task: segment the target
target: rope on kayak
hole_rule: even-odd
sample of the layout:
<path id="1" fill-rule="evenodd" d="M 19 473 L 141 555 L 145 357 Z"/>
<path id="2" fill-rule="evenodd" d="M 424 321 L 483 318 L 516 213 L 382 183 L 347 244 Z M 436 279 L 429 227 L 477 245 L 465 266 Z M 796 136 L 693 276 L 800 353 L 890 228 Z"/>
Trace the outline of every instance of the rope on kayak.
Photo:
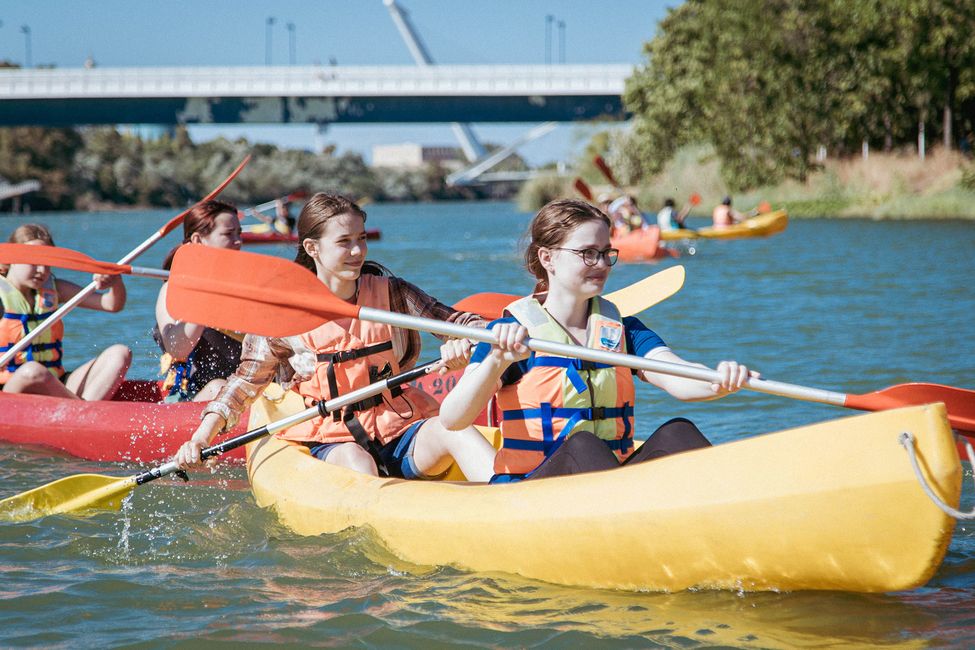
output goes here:
<path id="1" fill-rule="evenodd" d="M 922 474 L 916 455 L 916 450 L 914 445 L 915 439 L 911 433 L 905 432 L 900 434 L 898 441 L 907 451 L 912 468 L 919 483 L 925 493 L 934 504 L 944 512 L 955 519 L 964 520 L 975 519 L 975 510 L 966 513 L 952 507 L 943 502 L 934 492 Z M 975 467 L 975 451 L 966 438 L 965 447 L 969 462 Z"/>

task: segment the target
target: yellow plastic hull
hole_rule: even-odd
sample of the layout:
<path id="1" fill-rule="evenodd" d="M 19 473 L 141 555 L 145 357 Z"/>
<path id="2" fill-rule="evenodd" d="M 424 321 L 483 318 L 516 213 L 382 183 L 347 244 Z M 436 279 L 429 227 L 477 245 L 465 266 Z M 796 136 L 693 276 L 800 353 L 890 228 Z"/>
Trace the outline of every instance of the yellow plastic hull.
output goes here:
<path id="1" fill-rule="evenodd" d="M 674 591 L 695 588 L 747 590 L 793 590 L 816 589 L 880 592 L 910 589 L 926 583 L 943 559 L 955 524 L 929 501 L 916 481 L 897 436 L 904 431 L 913 432 L 928 479 L 946 502 L 957 506 L 961 487 L 961 468 L 943 406 L 929 405 L 846 418 L 743 440 L 607 472 L 501 485 L 378 479 L 323 463 L 296 446 L 269 437 L 248 446 L 248 474 L 258 504 L 276 509 L 281 522 L 299 534 L 314 535 L 368 525 L 395 555 L 421 565 L 448 565 L 472 571 L 501 572 L 567 585 L 630 590 Z M 287 402 L 275 405 L 262 399 L 252 410 L 251 427 L 292 412 Z"/>
<path id="2" fill-rule="evenodd" d="M 788 226 L 788 216 L 786 210 L 778 210 L 747 219 L 741 223 L 724 228 L 705 227 L 694 230 L 680 230 L 662 231 L 661 239 L 669 241 L 693 238 L 720 239 L 738 239 L 743 238 L 766 237 L 782 231 Z"/>

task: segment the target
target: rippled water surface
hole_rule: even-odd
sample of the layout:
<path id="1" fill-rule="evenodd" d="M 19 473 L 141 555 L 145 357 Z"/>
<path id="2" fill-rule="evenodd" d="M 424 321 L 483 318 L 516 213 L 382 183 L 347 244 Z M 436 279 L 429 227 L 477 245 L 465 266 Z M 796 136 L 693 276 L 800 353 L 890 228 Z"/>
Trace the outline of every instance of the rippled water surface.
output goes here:
<path id="1" fill-rule="evenodd" d="M 122 512 L 85 518 L 58 516 L 23 524 L 0 523 L 0 645 L 83 646 L 273 643 L 332 646 L 405 647 L 456 644 L 483 646 L 704 646 L 785 647 L 817 645 L 973 645 L 975 637 L 975 528 L 959 524 L 944 564 L 926 587 L 898 594 L 684 592 L 675 594 L 629 593 L 565 588 L 505 575 L 470 574 L 447 568 L 413 566 L 392 557 L 365 530 L 312 538 L 295 536 L 253 503 L 242 468 L 223 467 L 214 475 L 200 474 L 189 486 L 164 480 L 138 488 Z M 825 220 L 794 221 L 785 232 L 767 240 L 700 243 L 695 255 L 682 258 L 688 274 L 684 289 L 643 316 L 680 355 L 712 365 L 727 358 L 741 359 L 773 379 L 856 394 L 911 380 L 975 387 L 975 299 L 975 223 L 951 222 L 888 222 Z M 518 264 L 517 240 L 531 215 L 516 213 L 509 203 L 370 206 L 369 226 L 382 228 L 383 239 L 370 245 L 370 256 L 449 303 L 476 291 L 528 292 L 531 283 Z M 756 394 L 744 394 L 713 403 L 682 404 L 643 386 L 638 416 L 644 431 L 675 414 L 691 417 L 716 443 L 848 414 L 835 408 Z M 72 368 L 112 342 L 124 342 L 135 350 L 134 376 L 154 376 L 157 352 L 148 336 L 157 286 L 150 279 L 128 279 L 130 302 L 122 314 L 71 313 L 67 321 L 67 365 Z M 50 226 L 59 245 L 80 249 L 96 258 L 115 261 L 173 215 L 161 212 L 32 215 Z M 35 448 L 0 445 L 1 498 L 76 472 L 132 475 L 138 467 L 87 462 Z M 661 267 L 619 264 L 610 280 L 610 290 L 630 284 Z M 140 265 L 158 265 L 174 237 L 137 260 Z M 0 218 L 3 239 L 25 217 Z M 288 247 L 272 245 L 260 252 L 290 256 Z M 970 483 L 962 507 L 975 505 Z"/>

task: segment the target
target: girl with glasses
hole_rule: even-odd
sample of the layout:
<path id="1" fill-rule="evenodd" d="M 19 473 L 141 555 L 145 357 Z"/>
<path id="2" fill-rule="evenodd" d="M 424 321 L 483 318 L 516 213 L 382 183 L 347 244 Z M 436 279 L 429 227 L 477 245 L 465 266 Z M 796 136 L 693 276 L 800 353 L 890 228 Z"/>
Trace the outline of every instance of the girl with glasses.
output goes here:
<path id="1" fill-rule="evenodd" d="M 502 413 L 502 447 L 495 457 L 492 482 L 506 482 L 609 469 L 711 444 L 688 419 L 676 418 L 666 422 L 634 453 L 634 371 L 571 358 L 531 353 L 522 343 L 528 337 L 643 356 L 651 359 L 693 365 L 677 356 L 659 336 L 634 317 L 622 318 L 613 304 L 600 297 L 618 253 L 609 246 L 611 223 L 606 215 L 586 202 L 560 199 L 544 206 L 530 224 L 530 242 L 525 254 L 526 268 L 538 280 L 533 294 L 508 306 L 509 315 L 490 324 L 499 339 L 497 345 L 478 344 L 462 379 L 443 401 L 440 413 L 441 423 L 449 429 L 467 428 L 495 393 Z M 640 371 L 638 377 L 685 401 L 716 399 L 738 390 L 749 376 L 759 376 L 735 361 L 723 361 L 717 366 L 723 381 L 715 384 Z"/>

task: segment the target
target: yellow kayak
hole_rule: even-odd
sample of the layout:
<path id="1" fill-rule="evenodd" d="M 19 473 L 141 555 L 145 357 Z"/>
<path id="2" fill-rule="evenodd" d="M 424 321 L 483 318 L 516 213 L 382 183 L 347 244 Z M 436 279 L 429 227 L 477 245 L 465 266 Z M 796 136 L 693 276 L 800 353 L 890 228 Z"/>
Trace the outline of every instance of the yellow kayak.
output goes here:
<path id="1" fill-rule="evenodd" d="M 419 565 L 447 565 L 471 571 L 502 572 L 566 585 L 627 590 L 673 591 L 689 589 L 899 591 L 923 585 L 941 564 L 954 528 L 954 521 L 931 503 L 918 484 L 897 437 L 906 430 L 914 434 L 920 462 L 936 492 L 947 503 L 958 506 L 962 471 L 943 405 L 937 404 L 855 416 L 745 439 L 606 472 L 497 485 L 380 479 L 312 459 L 304 448 L 270 437 L 248 445 L 248 476 L 258 505 L 275 509 L 282 523 L 299 534 L 315 535 L 368 525 L 395 556 Z M 260 400 L 251 407 L 250 429 L 304 408 L 291 393 L 282 403 Z"/>
<path id="2" fill-rule="evenodd" d="M 740 223 L 723 228 L 704 227 L 694 230 L 688 229 L 663 231 L 660 236 L 664 241 L 669 241 L 696 238 L 719 239 L 732 239 L 762 237 L 767 237 L 782 231 L 788 226 L 788 216 L 786 210 L 777 210 L 747 219 Z"/>

